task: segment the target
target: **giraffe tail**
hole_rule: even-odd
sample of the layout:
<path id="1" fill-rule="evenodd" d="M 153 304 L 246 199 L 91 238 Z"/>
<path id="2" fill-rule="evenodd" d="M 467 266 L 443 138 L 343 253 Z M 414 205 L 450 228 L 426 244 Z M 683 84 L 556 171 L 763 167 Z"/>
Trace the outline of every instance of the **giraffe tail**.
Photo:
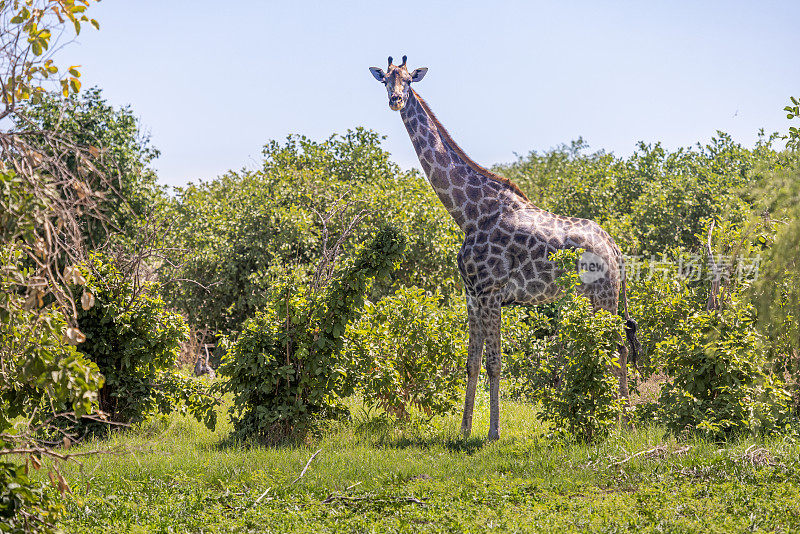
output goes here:
<path id="1" fill-rule="evenodd" d="M 637 327 L 638 326 L 636 321 L 630 317 L 628 310 L 627 286 L 625 278 L 622 281 L 621 290 L 624 307 L 625 331 L 627 340 L 630 345 L 631 351 L 630 360 L 635 367 L 637 364 L 638 356 L 641 350 L 641 345 L 636 335 Z"/>

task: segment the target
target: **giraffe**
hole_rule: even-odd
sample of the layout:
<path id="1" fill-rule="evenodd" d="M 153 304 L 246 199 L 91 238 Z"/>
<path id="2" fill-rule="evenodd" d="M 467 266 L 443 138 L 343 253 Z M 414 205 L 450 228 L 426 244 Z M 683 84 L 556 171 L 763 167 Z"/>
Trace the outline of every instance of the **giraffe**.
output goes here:
<path id="1" fill-rule="evenodd" d="M 501 307 L 516 304 L 535 305 L 548 303 L 559 297 L 555 264 L 548 260 L 548 255 L 560 249 L 581 249 L 585 251 L 579 261 L 582 282 L 577 290 L 589 298 L 595 311 L 602 309 L 617 314 L 620 294 L 623 298 L 626 336 L 632 347 L 632 360 L 635 364 L 638 342 L 635 335 L 636 323 L 628 315 L 623 256 L 619 248 L 609 234 L 593 221 L 554 214 L 534 206 L 513 182 L 490 171 L 474 162 L 455 142 L 427 104 L 410 85 L 423 80 L 428 68 L 419 68 L 409 73 L 406 66 L 407 58 L 403 56 L 401 65 L 395 65 L 389 56 L 387 72 L 377 67 L 370 67 L 371 74 L 387 88 L 390 110 L 399 111 L 424 171 L 437 196 L 464 233 L 464 242 L 457 256 L 457 263 L 465 288 L 469 330 L 466 395 L 461 430 L 465 438 L 471 434 L 474 402 L 482 355 L 484 355 L 490 390 L 490 423 L 488 440 L 499 439 L 499 383 L 501 367 Z M 618 347 L 620 395 L 627 398 L 627 348 L 620 338 Z"/>

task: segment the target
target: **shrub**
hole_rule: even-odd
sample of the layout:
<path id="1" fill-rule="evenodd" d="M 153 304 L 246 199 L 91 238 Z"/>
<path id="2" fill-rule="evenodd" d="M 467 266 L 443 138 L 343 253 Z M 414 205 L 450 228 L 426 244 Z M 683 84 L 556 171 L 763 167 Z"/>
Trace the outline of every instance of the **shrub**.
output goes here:
<path id="1" fill-rule="evenodd" d="M 87 339 L 80 348 L 99 368 L 105 378 L 105 383 L 99 392 L 100 409 L 108 415 L 111 421 L 128 423 L 138 421 L 157 410 L 168 411 L 183 402 L 197 418 L 213 428 L 215 421 L 213 409 L 216 400 L 204 393 L 196 380 L 182 377 L 172 372 L 180 345 L 189 333 L 183 317 L 166 309 L 164 301 L 156 294 L 155 284 L 145 283 L 138 288 L 131 280 L 126 280 L 109 260 L 99 255 L 93 255 L 89 266 L 83 270 L 86 281 L 83 300 L 84 304 L 79 311 L 78 322 Z"/>
<path id="2" fill-rule="evenodd" d="M 670 379 L 663 387 L 659 401 L 659 417 L 673 432 L 696 431 L 715 439 L 726 437 L 735 433 L 770 434 L 785 428 L 789 411 L 789 395 L 778 378 L 767 374 L 764 367 L 763 338 L 755 328 L 753 310 L 750 305 L 738 302 L 719 311 L 704 311 L 694 313 L 679 325 L 672 336 L 658 345 Z"/>
<path id="3" fill-rule="evenodd" d="M 775 169 L 759 167 L 754 174 L 759 178 L 759 187 L 752 192 L 759 201 L 758 209 L 754 211 L 754 219 L 760 222 L 766 220 L 772 235 L 766 236 L 759 279 L 753 286 L 754 301 L 759 310 L 759 324 L 770 341 L 767 349 L 774 369 L 787 377 L 787 381 L 793 389 L 795 407 L 800 409 L 800 315 L 800 263 L 797 252 L 800 247 L 800 151 L 783 153 L 783 165 Z"/>
<path id="4" fill-rule="evenodd" d="M 619 369 L 617 346 L 623 326 L 621 318 L 604 310 L 594 312 L 588 298 L 570 292 L 559 307 L 558 330 L 557 338 L 552 340 L 548 347 L 559 378 L 556 384 L 543 390 L 541 397 L 543 406 L 540 418 L 553 424 L 557 432 L 564 432 L 581 440 L 589 441 L 604 437 L 618 421 L 624 406 L 624 400 L 619 398 L 618 379 L 612 371 L 615 367 Z"/>
<path id="5" fill-rule="evenodd" d="M 17 533 L 28 532 L 56 532 L 54 525 L 63 510 L 55 495 L 45 489 L 45 484 L 31 480 L 28 476 L 28 463 L 39 467 L 42 463 L 42 454 L 50 451 L 39 439 L 43 431 L 50 431 L 50 421 L 59 413 L 78 418 L 92 413 L 97 408 L 97 390 L 103 385 L 103 378 L 95 364 L 85 358 L 70 341 L 70 334 L 78 331 L 69 327 L 62 310 L 44 291 L 46 282 L 31 265 L 23 251 L 27 245 L 21 240 L 5 240 L 0 246 L 0 454 L 24 463 L 0 461 L 0 531 Z M 51 464 L 46 467 L 49 475 L 66 486 L 57 468 Z M 14 192 L 5 187 L 3 201 L 9 201 Z M 9 229 L 9 220 L 2 220 L 0 225 L 4 231 Z M 14 177 L 0 173 L 0 179 Z M 10 224 L 18 224 L 25 221 L 18 220 Z"/>
<path id="6" fill-rule="evenodd" d="M 27 466 L 5 462 L 0 462 L 0 532 L 18 534 L 36 532 L 48 534 L 59 532 L 54 525 L 63 513 L 64 506 L 56 501 L 46 490 L 44 484 L 34 482 L 28 477 Z"/>
<path id="7" fill-rule="evenodd" d="M 69 411 L 77 417 L 92 413 L 97 404 L 97 390 L 104 383 L 97 366 L 67 342 L 65 334 L 68 326 L 62 314 L 52 306 L 39 307 L 36 293 L 27 295 L 19 290 L 27 284 L 32 274 L 30 269 L 22 267 L 22 254 L 10 246 L 0 246 L 0 346 L 0 432 L 5 432 L 12 427 L 12 420 L 23 414 L 31 418 L 30 423 L 35 424 L 55 413 Z M 4 444 L 0 438 L 0 448 Z"/>
<path id="8" fill-rule="evenodd" d="M 301 136 L 291 136 L 283 143 L 272 141 L 264 149 L 264 168 L 258 171 L 230 172 L 212 181 L 182 188 L 174 205 L 175 230 L 170 236 L 173 251 L 186 251 L 187 256 L 172 261 L 178 267 L 166 269 L 168 277 L 200 282 L 171 284 L 164 297 L 187 316 L 191 325 L 218 334 L 229 334 L 241 330 L 244 321 L 270 305 L 269 294 L 288 265 L 299 267 L 299 283 L 308 282 L 320 258 L 327 232 L 329 246 L 340 236 L 347 235 L 341 247 L 352 255 L 359 244 L 369 241 L 371 231 L 386 224 L 399 228 L 408 238 L 407 250 L 397 268 L 388 277 L 374 282 L 367 296 L 374 301 L 391 294 L 401 285 L 422 287 L 429 291 L 440 289 L 445 298 L 461 292 L 455 257 L 462 238 L 459 230 L 424 177 L 419 172 L 402 172 L 381 146 L 381 136 L 360 127 L 318 143 Z M 349 223 L 358 213 L 364 217 L 364 224 L 348 230 Z M 335 214 L 323 224 L 321 214 Z"/>
<path id="9" fill-rule="evenodd" d="M 402 287 L 391 296 L 385 297 L 375 304 L 367 302 L 361 319 L 348 327 L 346 335 L 348 342 L 347 357 L 351 362 L 357 382 L 357 390 L 361 393 L 366 404 L 382 408 L 385 412 L 401 420 L 408 420 L 412 407 L 430 416 L 447 413 L 455 406 L 464 377 L 466 337 L 465 313 L 451 306 L 442 306 L 441 294 L 428 295 L 423 289 Z"/>
<path id="10" fill-rule="evenodd" d="M 353 382 L 347 378 L 347 369 L 340 355 L 345 329 L 363 303 L 364 294 L 370 278 L 388 275 L 404 249 L 406 240 L 395 228 L 385 227 L 377 233 L 368 245 L 336 272 L 330 282 L 318 290 L 297 282 L 297 278 L 288 273 L 281 284 L 273 289 L 271 306 L 245 322 L 243 330 L 233 341 L 224 340 L 228 348 L 218 371 L 229 378 L 221 387 L 234 395 L 234 404 L 231 411 L 236 436 L 242 438 L 252 437 L 267 442 L 275 442 L 291 437 L 299 437 L 313 428 L 318 420 L 335 416 L 343 412 L 338 399 L 352 392 Z"/>
<path id="11" fill-rule="evenodd" d="M 555 433 L 589 441 L 601 438 L 617 423 L 622 413 L 624 402 L 618 395 L 618 378 L 612 370 L 619 369 L 617 345 L 622 336 L 623 323 L 621 318 L 604 310 L 594 312 L 588 298 L 575 292 L 579 282 L 576 266 L 581 250 L 561 250 L 550 256 L 550 260 L 558 263 L 562 274 L 558 279 L 565 295 L 555 303 L 555 321 L 538 311 L 528 311 L 528 321 L 533 327 L 532 334 L 525 335 L 515 332 L 512 336 L 512 356 L 509 368 L 514 381 L 512 393 L 541 400 L 543 409 L 538 417 L 550 423 Z M 555 329 L 555 335 L 550 335 L 551 323 Z"/>
<path id="12" fill-rule="evenodd" d="M 637 334 L 641 344 L 636 367 L 645 378 L 662 370 L 664 361 L 659 360 L 659 354 L 656 350 L 656 346 L 673 332 L 676 325 L 705 304 L 706 293 L 690 286 L 686 279 L 680 277 L 673 261 L 657 265 L 649 260 L 640 260 L 637 265 L 628 266 L 628 291 L 630 315 L 638 322 Z M 661 271 L 651 277 L 648 273 L 651 268 Z M 635 276 L 632 269 L 641 269 L 639 276 Z"/>

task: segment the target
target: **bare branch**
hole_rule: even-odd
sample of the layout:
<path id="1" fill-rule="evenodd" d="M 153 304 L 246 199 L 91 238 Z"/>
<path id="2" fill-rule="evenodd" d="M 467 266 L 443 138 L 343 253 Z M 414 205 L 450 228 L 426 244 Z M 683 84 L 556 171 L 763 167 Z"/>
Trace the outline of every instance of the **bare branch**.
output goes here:
<path id="1" fill-rule="evenodd" d="M 322 450 L 323 449 L 319 449 L 311 456 L 303 469 L 300 474 L 296 479 L 292 481 L 290 485 L 292 485 L 299 481 L 305 474 L 310 465 L 315 458 Z"/>

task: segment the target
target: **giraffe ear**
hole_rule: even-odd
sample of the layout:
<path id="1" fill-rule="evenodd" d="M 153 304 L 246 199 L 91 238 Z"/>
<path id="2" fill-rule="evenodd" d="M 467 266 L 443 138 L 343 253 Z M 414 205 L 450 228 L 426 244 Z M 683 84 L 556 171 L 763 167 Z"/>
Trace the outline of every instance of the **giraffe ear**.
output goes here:
<path id="1" fill-rule="evenodd" d="M 421 81 L 424 77 L 428 70 L 428 68 L 417 68 L 419 69 L 415 69 L 411 75 L 412 79 L 412 82 L 417 82 Z"/>
<path id="2" fill-rule="evenodd" d="M 384 83 L 385 79 L 385 74 L 383 70 L 377 67 L 370 67 L 369 69 L 370 71 L 377 81 Z"/>

